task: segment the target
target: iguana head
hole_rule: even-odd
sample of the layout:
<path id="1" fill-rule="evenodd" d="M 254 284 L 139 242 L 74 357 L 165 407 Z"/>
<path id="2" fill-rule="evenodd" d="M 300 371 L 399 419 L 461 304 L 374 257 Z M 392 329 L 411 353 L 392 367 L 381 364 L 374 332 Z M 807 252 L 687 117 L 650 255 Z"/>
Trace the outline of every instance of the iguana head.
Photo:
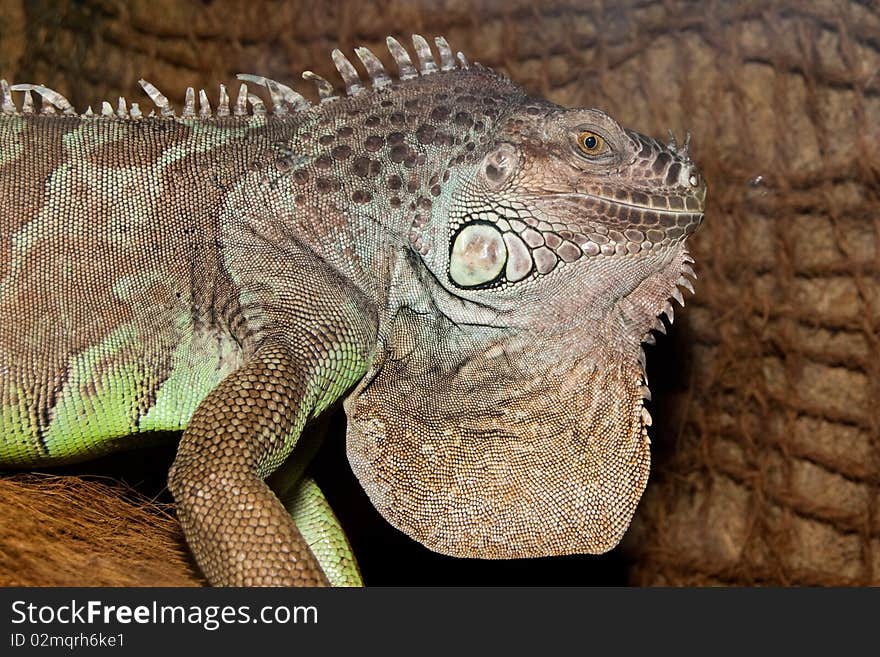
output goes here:
<path id="1" fill-rule="evenodd" d="M 452 173 L 453 184 L 434 202 L 430 215 L 414 222 L 406 255 L 397 263 L 376 363 L 346 406 L 349 417 L 349 456 L 354 469 L 375 505 L 391 523 L 434 550 L 459 556 L 501 558 L 604 552 L 617 544 L 628 525 L 646 483 L 649 467 L 648 414 L 642 403 L 647 391 L 640 345 L 660 323 L 657 315 L 672 312 L 669 298 L 681 298 L 677 285 L 692 289 L 684 274 L 693 275 L 684 242 L 702 222 L 706 187 L 685 146 L 665 145 L 624 128 L 604 113 L 590 109 L 566 109 L 527 97 L 494 123 L 490 136 Z"/>
<path id="2" fill-rule="evenodd" d="M 558 285 L 544 279 L 558 268 L 567 271 L 569 280 L 586 281 L 581 266 L 564 267 L 584 259 L 589 267 L 614 261 L 621 276 L 628 269 L 626 256 L 644 253 L 646 257 L 667 252 L 698 227 L 702 219 L 706 187 L 685 149 L 681 152 L 624 128 L 601 111 L 547 109 L 538 117 L 521 116 L 507 121 L 479 165 L 471 184 L 462 187 L 451 209 L 451 249 L 447 264 L 450 282 L 462 290 L 509 287 L 521 294 L 526 288 Z"/>

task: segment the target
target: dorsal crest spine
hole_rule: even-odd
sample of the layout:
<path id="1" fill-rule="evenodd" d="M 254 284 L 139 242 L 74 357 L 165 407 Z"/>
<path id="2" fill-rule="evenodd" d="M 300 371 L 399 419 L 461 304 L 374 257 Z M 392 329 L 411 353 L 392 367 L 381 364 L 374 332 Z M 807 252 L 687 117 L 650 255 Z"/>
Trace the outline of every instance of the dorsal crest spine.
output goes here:
<path id="1" fill-rule="evenodd" d="M 242 84 L 235 104 L 231 107 L 225 85 L 220 84 L 216 115 L 204 89 L 198 90 L 198 103 L 194 88 L 188 86 L 182 111 L 178 114 L 167 97 L 148 81 L 141 79 L 139 83 L 158 111 L 159 116 L 169 118 L 204 119 L 267 114 L 269 110 L 262 98 L 248 93 L 246 84 Z M 389 36 L 386 40 L 387 48 L 398 69 L 397 81 L 404 82 L 422 76 L 459 69 L 470 69 L 470 64 L 461 52 L 455 54 L 444 37 L 434 37 L 434 44 L 439 55 L 439 62 L 426 39 L 417 34 L 412 36 L 412 44 L 418 59 L 418 69 L 414 64 L 410 54 L 397 39 Z M 8 115 L 35 113 L 33 94 L 39 95 L 41 100 L 40 111 L 45 114 L 77 115 L 73 105 L 61 94 L 42 85 L 32 84 L 10 84 L 5 80 L 0 80 L 0 113 Z M 252 74 L 238 74 L 237 79 L 265 89 L 271 102 L 271 113 L 279 117 L 314 106 L 306 98 L 288 86 L 266 77 Z M 331 52 L 331 57 L 344 85 L 344 95 L 354 96 L 365 91 L 367 86 L 350 59 L 338 48 Z M 361 46 L 354 51 L 367 73 L 372 88 L 378 90 L 395 84 L 395 78 L 390 75 L 378 57 L 368 48 Z M 91 118 L 141 119 L 144 115 L 136 103 L 129 103 L 120 96 L 115 112 L 108 102 L 104 101 L 100 114 L 87 111 L 79 116 Z M 310 71 L 305 71 L 301 77 L 316 84 L 320 104 L 339 98 L 333 85 L 326 79 Z M 13 92 L 23 92 L 21 110 L 16 105 Z"/>

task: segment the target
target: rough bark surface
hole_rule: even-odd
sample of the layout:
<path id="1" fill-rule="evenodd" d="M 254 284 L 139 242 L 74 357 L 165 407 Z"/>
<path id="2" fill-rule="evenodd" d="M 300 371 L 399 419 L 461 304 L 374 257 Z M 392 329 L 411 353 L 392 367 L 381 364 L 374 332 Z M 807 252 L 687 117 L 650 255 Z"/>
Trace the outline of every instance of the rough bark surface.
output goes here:
<path id="1" fill-rule="evenodd" d="M 696 295 L 666 338 L 647 352 L 654 398 L 654 468 L 647 492 L 623 547 L 631 561 L 628 577 L 632 584 L 880 584 L 880 251 L 880 9 L 870 1 L 717 2 L 636 0 L 597 3 L 540 1 L 332 3 L 230 2 L 178 3 L 171 0 L 56 2 L 0 0 L 0 72 L 11 81 L 44 83 L 65 94 L 79 109 L 122 94 L 147 104 L 135 84 L 144 76 L 180 104 L 186 85 L 212 89 L 243 71 L 269 75 L 313 94 L 297 77 L 305 67 L 332 79 L 329 50 L 364 44 L 380 52 L 384 35 L 441 34 L 471 58 L 503 70 L 527 88 L 562 104 L 598 107 L 645 134 L 692 133 L 692 151 L 711 186 L 705 226 L 691 243 L 700 277 Z M 0 561 L 0 584 L 79 584 L 84 567 L 97 574 L 91 583 L 174 583 L 197 580 L 182 554 L 173 520 L 118 496 L 118 490 L 72 479 L 42 483 L 16 477 L 0 482 L 4 551 L 17 550 Z M 70 535 L 71 550 L 55 554 L 49 568 L 28 551 L 61 534 Z M 116 518 L 112 538 L 106 538 L 106 518 Z"/>

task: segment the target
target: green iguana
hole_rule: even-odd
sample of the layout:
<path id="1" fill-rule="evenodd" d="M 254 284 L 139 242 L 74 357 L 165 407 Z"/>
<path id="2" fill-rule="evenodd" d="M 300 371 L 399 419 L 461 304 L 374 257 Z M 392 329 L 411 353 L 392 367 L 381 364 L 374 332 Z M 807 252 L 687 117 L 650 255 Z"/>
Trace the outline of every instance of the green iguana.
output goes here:
<path id="1" fill-rule="evenodd" d="M 338 98 L 331 83 L 311 72 L 321 103 L 313 104 L 284 84 L 247 74 L 234 103 L 221 85 L 217 104 L 189 89 L 180 115 L 152 84 L 140 82 L 157 108 L 149 113 L 125 101 L 79 115 L 61 94 L 39 85 L 2 83 L 0 158 L 0 466 L 22 468 L 74 462 L 141 444 L 157 431 L 184 430 L 168 480 L 187 541 L 207 579 L 215 585 L 286 585 L 359 584 L 360 577 L 345 536 L 295 448 L 305 423 L 344 397 L 349 463 L 376 507 L 390 523 L 436 552 L 468 557 L 509 558 L 608 551 L 621 539 L 645 486 L 650 465 L 643 343 L 658 329 L 694 276 L 684 242 L 702 222 L 706 187 L 684 144 L 660 145 L 593 109 L 567 109 L 529 95 L 505 77 L 452 53 L 445 39 L 412 38 L 419 68 L 397 40 L 387 42 L 400 74 L 394 80 L 370 50 L 356 49 L 370 84 L 338 49 L 332 56 L 346 89 Z M 263 481 L 292 454 L 296 485 L 285 507 Z M 248 92 L 261 87 L 270 103 Z"/>

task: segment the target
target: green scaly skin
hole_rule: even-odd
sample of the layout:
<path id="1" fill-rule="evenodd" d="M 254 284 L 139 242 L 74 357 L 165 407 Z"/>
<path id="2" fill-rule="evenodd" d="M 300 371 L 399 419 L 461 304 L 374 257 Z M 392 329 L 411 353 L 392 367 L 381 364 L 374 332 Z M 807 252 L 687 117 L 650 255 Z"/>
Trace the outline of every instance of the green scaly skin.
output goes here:
<path id="1" fill-rule="evenodd" d="M 371 52 L 358 49 L 373 86 L 364 84 L 341 53 L 333 52 L 347 94 L 315 106 L 273 80 L 243 76 L 269 93 L 272 112 L 245 91 L 232 106 L 222 92 L 216 112 L 190 93 L 180 116 L 150 84 L 144 84 L 158 115 L 145 117 L 139 107 L 78 116 L 62 96 L 40 86 L 3 84 L 0 120 L 0 466 L 22 468 L 74 462 L 144 444 L 157 431 L 184 430 L 168 480 L 188 543 L 211 584 L 221 585 L 359 585 L 361 581 L 350 547 L 324 496 L 304 469 L 312 450 L 296 446 L 304 425 L 339 399 L 346 400 L 349 461 L 376 506 L 391 523 L 432 549 L 454 555 L 498 558 L 606 551 L 620 540 L 646 483 L 648 468 L 646 389 L 639 343 L 648 337 L 692 273 L 684 241 L 701 222 L 706 189 L 684 146 L 664 145 L 625 129 L 597 110 L 568 110 L 530 96 L 501 75 L 454 59 L 444 40 L 436 40 L 438 59 L 421 37 L 413 37 L 420 70 L 396 41 L 388 40 L 401 80 L 392 80 Z M 280 500 L 263 480 L 284 465 Z M 34 92 L 57 111 L 51 115 L 31 110 Z M 313 75 L 324 98 L 331 85 Z"/>

